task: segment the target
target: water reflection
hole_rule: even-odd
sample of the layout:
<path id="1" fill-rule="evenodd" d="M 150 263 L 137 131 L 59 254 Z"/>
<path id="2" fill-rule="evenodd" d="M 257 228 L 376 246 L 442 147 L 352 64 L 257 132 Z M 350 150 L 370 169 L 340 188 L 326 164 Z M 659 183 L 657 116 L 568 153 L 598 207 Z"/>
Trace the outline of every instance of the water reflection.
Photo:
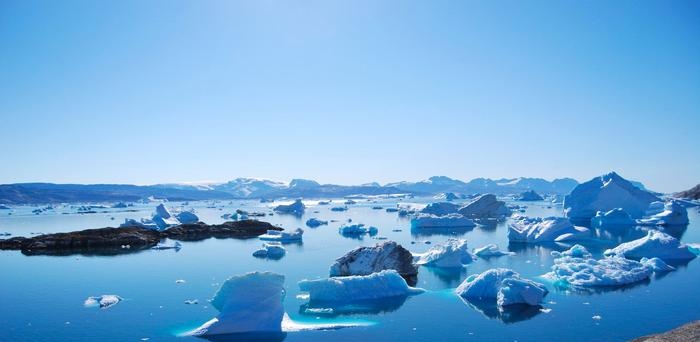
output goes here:
<path id="1" fill-rule="evenodd" d="M 489 300 L 467 299 L 460 297 L 468 306 L 490 319 L 496 319 L 501 321 L 506 324 L 511 324 L 531 319 L 532 318 L 540 313 L 541 306 L 535 306 L 524 304 L 518 304 L 501 307 L 497 305 L 495 300 Z"/>
<path id="2" fill-rule="evenodd" d="M 466 278 L 467 273 L 467 269 L 463 267 L 455 268 L 442 268 L 422 266 L 422 270 L 426 270 L 437 277 L 437 279 L 441 281 L 446 288 L 452 288 L 456 287 L 460 284 L 462 279 Z"/>
<path id="3" fill-rule="evenodd" d="M 300 306 L 299 313 L 303 315 L 312 316 L 336 317 L 342 315 L 365 314 L 378 314 L 392 312 L 398 310 L 407 300 L 409 296 L 397 296 L 385 298 L 347 302 L 331 301 L 311 301 Z"/>
<path id="4" fill-rule="evenodd" d="M 226 334 L 206 336 L 201 336 L 199 337 L 209 341 L 218 342 L 272 342 L 283 341 L 286 337 L 288 333 L 282 332 L 249 332 L 247 333 L 242 333 Z"/>
<path id="5" fill-rule="evenodd" d="M 435 227 L 427 228 L 423 228 L 411 227 L 411 235 L 414 237 L 424 237 L 437 235 L 460 236 L 464 235 L 470 231 L 474 230 L 474 227 L 461 227 L 443 228 Z"/>
<path id="6" fill-rule="evenodd" d="M 552 284 L 555 292 L 564 293 L 574 293 L 584 295 L 593 295 L 604 294 L 610 292 L 624 292 L 629 291 L 638 287 L 648 286 L 651 281 L 649 278 L 646 278 L 637 282 L 629 284 L 614 286 L 601 286 L 589 287 L 573 286 L 556 282 Z"/>

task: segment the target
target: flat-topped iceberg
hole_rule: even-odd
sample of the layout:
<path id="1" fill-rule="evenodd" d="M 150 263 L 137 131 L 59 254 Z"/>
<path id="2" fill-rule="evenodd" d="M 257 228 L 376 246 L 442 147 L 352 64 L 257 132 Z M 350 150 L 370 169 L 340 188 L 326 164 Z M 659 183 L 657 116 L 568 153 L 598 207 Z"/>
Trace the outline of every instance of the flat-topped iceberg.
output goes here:
<path id="1" fill-rule="evenodd" d="M 591 254 L 583 246 L 575 245 L 570 250 L 563 252 L 558 252 L 554 251 L 551 253 L 554 258 L 554 265 L 551 267 L 552 271 L 544 276 L 553 280 L 557 284 L 561 286 L 580 287 L 596 287 L 619 286 L 638 282 L 649 278 L 653 271 L 650 267 L 637 261 L 631 260 L 618 256 L 606 257 L 598 260 L 593 258 Z"/>
<path id="2" fill-rule="evenodd" d="M 318 227 L 322 225 L 327 225 L 329 221 L 325 221 L 314 218 L 309 218 L 305 223 L 307 226 L 313 228 Z"/>
<path id="3" fill-rule="evenodd" d="M 420 213 L 441 216 L 455 213 L 459 210 L 460 206 L 456 204 L 449 202 L 433 202 L 435 203 L 430 203 L 420 210 Z"/>
<path id="4" fill-rule="evenodd" d="M 612 172 L 578 185 L 564 200 L 564 210 L 565 216 L 577 222 L 586 222 L 596 215 L 598 211 L 608 211 L 617 208 L 621 208 L 626 212 L 634 219 L 641 218 L 651 203 L 661 200 L 651 193 L 641 189 L 614 172 Z"/>
<path id="5" fill-rule="evenodd" d="M 494 218 L 503 218 L 511 215 L 511 211 L 503 201 L 498 201 L 495 195 L 491 194 L 484 194 L 475 198 L 469 203 L 460 208 L 458 212 L 466 217 L 475 219 Z"/>
<path id="6" fill-rule="evenodd" d="M 417 265 L 422 265 L 435 267 L 452 268 L 462 267 L 464 264 L 468 264 L 474 261 L 474 256 L 470 253 L 465 239 L 452 239 L 452 238 L 443 243 L 435 245 L 424 253 L 414 255 Z"/>
<path id="7" fill-rule="evenodd" d="M 542 197 L 533 190 L 529 190 L 521 193 L 518 198 L 519 201 L 542 201 L 545 199 Z"/>
<path id="8" fill-rule="evenodd" d="M 634 225 L 635 221 L 630 216 L 630 215 L 621 208 L 615 208 L 606 212 L 598 211 L 595 216 L 591 220 L 591 226 L 604 228 L 605 227 L 612 227 L 627 226 Z"/>
<path id="9" fill-rule="evenodd" d="M 607 256 L 611 256 L 616 255 L 631 259 L 652 258 L 657 257 L 667 262 L 674 261 L 691 260 L 697 256 L 688 247 L 677 239 L 663 232 L 655 230 L 649 230 L 646 236 L 642 238 L 621 244 L 614 248 L 607 250 L 603 253 Z"/>
<path id="10" fill-rule="evenodd" d="M 339 227 L 339 231 L 342 235 L 351 236 L 358 236 L 367 234 L 371 235 L 375 235 L 378 233 L 378 229 L 372 226 L 368 226 L 364 224 L 353 224 L 351 225 L 344 225 Z"/>
<path id="11" fill-rule="evenodd" d="M 411 219 L 411 225 L 413 228 L 450 227 L 475 227 L 476 225 L 474 221 L 460 214 L 451 214 L 442 216 L 438 216 L 429 214 L 420 214 Z"/>
<path id="12" fill-rule="evenodd" d="M 288 242 L 292 242 L 301 241 L 304 232 L 302 228 L 298 228 L 292 232 L 286 231 L 268 230 L 267 233 L 259 236 L 260 240 L 271 241 Z"/>
<path id="13" fill-rule="evenodd" d="M 513 255 L 516 253 L 510 252 L 506 252 L 499 250 L 498 245 L 494 244 L 489 244 L 482 247 L 474 249 L 473 254 L 479 257 L 484 258 L 498 257 L 508 255 Z"/>
<path id="14" fill-rule="evenodd" d="M 642 225 L 662 225 L 666 226 L 675 225 L 686 225 L 689 223 L 687 211 L 685 207 L 680 202 L 675 200 L 672 200 L 665 203 L 657 202 L 652 203 L 647 211 L 648 216 L 643 218 L 644 219 L 637 220 L 637 224 Z"/>
<path id="15" fill-rule="evenodd" d="M 508 225 L 508 237 L 511 242 L 537 243 L 561 241 L 568 241 L 582 239 L 588 236 L 589 232 L 587 228 L 574 226 L 568 219 L 561 217 L 536 218 L 524 217 L 519 217 Z"/>
<path id="16" fill-rule="evenodd" d="M 396 270 L 399 274 L 405 278 L 411 278 L 416 276 L 418 272 L 417 268 L 413 263 L 413 257 L 410 251 L 393 241 L 388 241 L 371 247 L 359 247 L 352 250 L 336 260 L 330 267 L 329 274 L 332 277 L 339 276 L 366 275 L 385 270 Z"/>
<path id="17" fill-rule="evenodd" d="M 492 299 L 496 300 L 497 305 L 501 307 L 516 304 L 539 305 L 548 293 L 548 291 L 544 285 L 530 280 L 521 278 L 519 274 L 513 270 L 502 268 L 497 268 L 488 270 L 480 274 L 475 274 L 466 278 L 455 291 L 461 297 L 467 299 L 478 299 L 476 300 Z"/>
<path id="18" fill-rule="evenodd" d="M 284 275 L 268 272 L 254 272 L 229 278 L 220 288 L 211 301 L 212 306 L 220 312 L 216 317 L 188 334 L 197 336 L 254 332 L 281 332 L 284 313 L 282 303 L 284 296 Z"/>
<path id="19" fill-rule="evenodd" d="M 303 280 L 298 283 L 300 290 L 309 294 L 310 301 L 325 302 L 337 302 L 345 304 L 357 301 L 370 300 L 391 297 L 407 296 L 422 293 L 423 289 L 410 287 L 401 275 L 394 270 L 386 270 L 361 276 L 332 277 L 323 279 L 309 280 Z"/>
<path id="20" fill-rule="evenodd" d="M 92 296 L 87 298 L 84 302 L 84 307 L 98 307 L 102 309 L 106 309 L 117 304 L 123 300 L 123 298 L 117 295 L 103 295 L 99 296 Z"/>
<path id="21" fill-rule="evenodd" d="M 278 206 L 274 208 L 274 211 L 279 213 L 290 214 L 301 216 L 304 212 L 306 208 L 301 199 L 297 199 L 296 201 L 291 204 L 285 205 L 278 205 Z"/>
<path id="22" fill-rule="evenodd" d="M 253 252 L 253 256 L 259 258 L 278 259 L 282 258 L 286 253 L 286 249 L 278 242 L 272 242 L 268 243 L 263 243 L 262 248 L 259 249 Z"/>

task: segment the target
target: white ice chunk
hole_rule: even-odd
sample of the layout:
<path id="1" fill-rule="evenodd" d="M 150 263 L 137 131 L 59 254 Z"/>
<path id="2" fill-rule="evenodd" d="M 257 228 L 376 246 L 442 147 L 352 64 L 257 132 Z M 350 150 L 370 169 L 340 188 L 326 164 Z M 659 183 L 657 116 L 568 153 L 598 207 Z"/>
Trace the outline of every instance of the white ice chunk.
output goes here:
<path id="1" fill-rule="evenodd" d="M 272 241 L 289 242 L 300 241 L 302 238 L 304 232 L 302 228 L 298 228 L 292 232 L 272 230 L 268 230 L 267 233 L 259 236 L 260 240 Z"/>
<path id="2" fill-rule="evenodd" d="M 465 239 L 454 239 L 450 238 L 445 243 L 435 245 L 426 252 L 421 254 L 415 254 L 416 264 L 435 267 L 452 268 L 462 267 L 464 264 L 468 264 L 474 261 L 474 256 L 470 253 Z"/>
<path id="3" fill-rule="evenodd" d="M 510 252 L 506 252 L 499 250 L 498 245 L 494 244 L 489 244 L 482 247 L 474 249 L 474 255 L 483 258 L 498 257 L 506 255 L 513 255 L 516 253 Z"/>
<path id="4" fill-rule="evenodd" d="M 103 309 L 106 309 L 117 304 L 124 299 L 117 295 L 102 295 L 100 296 L 92 296 L 87 298 L 84 303 L 84 306 L 89 307 L 96 307 L 98 306 Z"/>
<path id="5" fill-rule="evenodd" d="M 691 260 L 696 257 L 695 253 L 691 252 L 687 245 L 683 244 L 677 239 L 665 233 L 655 230 L 649 230 L 646 236 L 642 238 L 621 244 L 614 248 L 606 250 L 604 254 L 608 256 L 617 255 L 627 258 L 636 259 L 657 257 L 665 261 Z"/>
<path id="6" fill-rule="evenodd" d="M 353 224 L 351 225 L 344 225 L 339 228 L 339 232 L 343 235 L 366 235 L 364 234 L 374 235 L 378 233 L 378 228 L 371 226 L 367 226 L 363 224 Z"/>
<path id="7" fill-rule="evenodd" d="M 643 258 L 639 261 L 643 264 L 649 267 L 655 272 L 666 272 L 675 270 L 675 268 L 665 263 L 662 259 L 655 257 L 653 258 Z"/>
<path id="8" fill-rule="evenodd" d="M 405 280 L 394 270 L 386 270 L 363 276 L 334 277 L 314 280 L 303 280 L 298 283 L 301 291 L 308 292 L 311 301 L 319 301 L 332 302 L 336 301 L 345 303 L 356 301 L 401 296 L 405 296 L 422 293 L 423 289 L 415 288 L 408 286 Z"/>
<path id="9" fill-rule="evenodd" d="M 618 256 L 608 257 L 597 260 L 593 258 L 591 254 L 583 246 L 575 245 L 570 250 L 563 252 L 551 252 L 554 259 L 554 264 L 552 267 L 552 271 L 545 276 L 564 286 L 583 287 L 618 286 L 637 282 L 649 278 L 652 272 L 651 268 L 639 262 L 623 258 Z"/>
<path id="10" fill-rule="evenodd" d="M 254 257 L 275 259 L 279 259 L 283 257 L 286 253 L 286 249 L 278 242 L 273 242 L 269 243 L 264 243 L 261 249 L 256 250 L 253 254 Z"/>
<path id="11" fill-rule="evenodd" d="M 512 270 L 503 268 L 497 268 L 488 270 L 480 274 L 475 274 L 468 277 L 460 285 L 456 290 L 457 294 L 466 299 L 495 299 L 499 307 L 515 304 L 520 304 L 537 305 L 542 302 L 543 298 L 547 295 L 548 291 L 545 286 L 533 281 L 521 278 L 518 273 Z"/>
<path id="12" fill-rule="evenodd" d="M 495 195 L 491 194 L 485 194 L 477 197 L 470 202 L 459 209 L 459 213 L 466 217 L 475 219 L 492 218 L 503 218 L 511 215 L 511 211 L 503 201 L 498 201 Z"/>
<path id="13" fill-rule="evenodd" d="M 582 239 L 588 236 L 589 232 L 587 228 L 574 226 L 568 219 L 561 217 L 536 218 L 520 217 L 508 225 L 508 237 L 511 242 L 516 242 L 537 243 L 570 240 Z"/>
<path id="14" fill-rule="evenodd" d="M 437 202 L 429 204 L 420 211 L 421 213 L 434 215 L 441 216 L 455 213 L 459 210 L 460 206 L 456 204 L 448 202 Z"/>
<path id="15" fill-rule="evenodd" d="M 304 212 L 306 207 L 305 206 L 301 200 L 302 199 L 297 199 L 296 201 L 291 204 L 285 205 L 279 205 L 273 209 L 275 212 L 282 213 L 298 215 L 302 215 Z"/>
<path id="16" fill-rule="evenodd" d="M 595 227 L 627 226 L 635 225 L 635 220 L 632 219 L 628 213 L 621 208 L 616 208 L 606 212 L 600 211 L 597 212 L 595 217 L 591 218 L 591 225 Z"/>
<path id="17" fill-rule="evenodd" d="M 643 219 L 637 220 L 637 224 L 642 225 L 662 225 L 666 226 L 673 225 L 687 225 L 689 222 L 686 208 L 679 202 L 674 200 L 672 200 L 665 203 L 657 202 L 652 203 L 647 211 L 647 215 Z"/>

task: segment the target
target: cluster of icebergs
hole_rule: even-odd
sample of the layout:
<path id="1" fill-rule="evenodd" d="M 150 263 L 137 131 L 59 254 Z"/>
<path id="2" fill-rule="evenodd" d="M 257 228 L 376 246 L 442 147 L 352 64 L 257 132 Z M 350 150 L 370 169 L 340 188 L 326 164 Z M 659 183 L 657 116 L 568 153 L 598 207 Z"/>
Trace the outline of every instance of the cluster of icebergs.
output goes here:
<path id="1" fill-rule="evenodd" d="M 413 215 L 411 222 L 412 228 L 443 228 L 472 227 L 476 226 L 475 220 L 494 219 L 502 219 L 511 215 L 511 211 L 505 204 L 505 202 L 497 200 L 496 196 L 492 194 L 484 194 L 475 198 L 470 202 L 464 205 L 448 202 L 440 202 L 430 203 L 420 210 L 411 212 L 407 209 L 401 209 L 408 215 Z M 403 213 L 400 209 L 399 214 Z"/>
<path id="2" fill-rule="evenodd" d="M 140 220 L 132 219 L 125 219 L 125 222 L 120 225 L 120 227 L 125 227 L 136 226 L 154 230 L 164 230 L 177 225 L 191 223 L 195 223 L 199 221 L 198 216 L 192 211 L 180 211 L 173 215 L 161 202 L 156 208 L 155 212 L 150 219 L 148 218 L 141 218 Z"/>

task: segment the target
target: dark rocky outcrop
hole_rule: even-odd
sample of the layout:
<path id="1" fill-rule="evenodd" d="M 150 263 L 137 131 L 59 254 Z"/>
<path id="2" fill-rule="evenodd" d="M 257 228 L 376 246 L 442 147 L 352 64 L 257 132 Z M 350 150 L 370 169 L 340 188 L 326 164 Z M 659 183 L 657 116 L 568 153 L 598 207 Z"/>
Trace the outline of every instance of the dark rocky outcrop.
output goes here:
<path id="1" fill-rule="evenodd" d="M 695 321 L 661 334 L 645 336 L 632 340 L 632 342 L 677 342 L 696 341 L 700 341 L 700 321 Z"/>
<path id="2" fill-rule="evenodd" d="M 697 200 L 700 199 L 700 184 L 699 184 L 694 187 L 688 190 L 684 191 L 674 194 L 674 197 L 678 198 L 693 199 Z"/>
<path id="3" fill-rule="evenodd" d="M 417 280 L 418 268 L 413 262 L 413 257 L 410 251 L 393 241 L 389 241 L 369 247 L 359 247 L 352 250 L 336 260 L 334 264 L 330 267 L 330 276 L 342 276 L 365 275 L 385 270 L 395 270 L 406 280 L 409 285 L 414 286 Z"/>
<path id="4" fill-rule="evenodd" d="M 90 229 L 72 232 L 48 234 L 31 237 L 16 237 L 8 239 L 0 240 L 0 250 L 21 250 L 23 254 L 32 255 L 70 255 L 74 254 L 95 255 L 110 255 L 130 253 L 153 247 L 165 238 L 184 241 L 196 241 L 211 238 L 250 238 L 264 234 L 268 230 L 283 230 L 269 223 L 253 220 L 226 222 L 222 224 L 210 225 L 200 222 L 175 226 L 164 231 L 156 231 L 136 226 L 130 227 Z"/>

